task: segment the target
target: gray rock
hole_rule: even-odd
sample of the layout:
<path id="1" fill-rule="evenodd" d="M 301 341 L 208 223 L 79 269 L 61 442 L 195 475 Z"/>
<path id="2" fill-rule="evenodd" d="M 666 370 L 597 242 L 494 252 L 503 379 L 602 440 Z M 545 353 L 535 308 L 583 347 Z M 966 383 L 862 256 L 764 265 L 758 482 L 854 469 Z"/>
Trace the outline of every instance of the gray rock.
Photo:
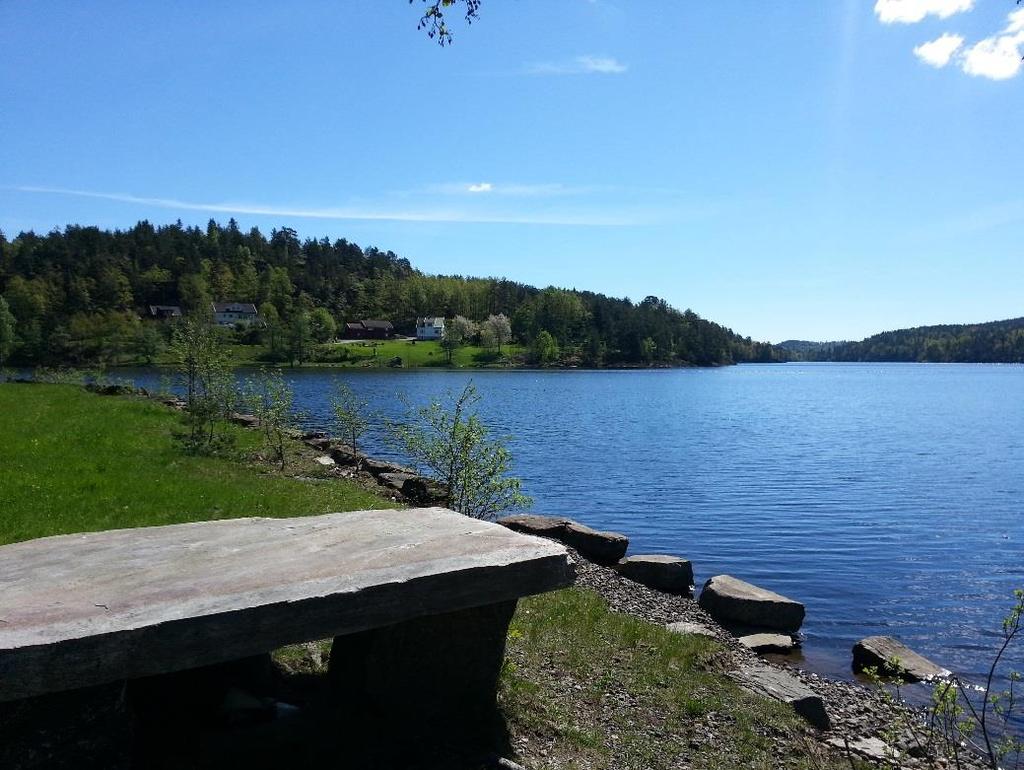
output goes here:
<path id="1" fill-rule="evenodd" d="M 822 698 L 792 675 L 766 666 L 744 668 L 735 674 L 736 681 L 747 689 L 791 706 L 797 714 L 804 718 L 811 725 L 822 730 L 830 729 L 831 723 Z"/>
<path id="2" fill-rule="evenodd" d="M 701 624 L 687 621 L 679 621 L 672 623 L 666 624 L 666 629 L 671 632 L 686 635 L 695 635 L 716 638 L 717 634 L 710 628 Z"/>
<path id="3" fill-rule="evenodd" d="M 657 590 L 677 594 L 690 595 L 693 585 L 693 572 L 691 563 L 678 557 L 667 555 L 637 555 L 623 558 L 615 566 L 616 571 L 625 577 Z"/>
<path id="4" fill-rule="evenodd" d="M 582 524 L 573 521 L 569 521 L 560 540 L 578 551 L 581 556 L 600 564 L 614 564 L 623 558 L 628 547 L 629 541 L 627 537 L 619 533 L 595 530 Z"/>
<path id="5" fill-rule="evenodd" d="M 442 484 L 426 477 L 414 476 L 405 481 L 401 490 L 403 495 L 411 502 L 418 505 L 429 506 L 445 505 L 448 501 L 448 489 Z"/>
<path id="6" fill-rule="evenodd" d="M 315 458 L 315 462 L 322 466 L 326 467 L 330 467 L 336 465 L 335 461 L 328 455 L 324 455 Z"/>
<path id="7" fill-rule="evenodd" d="M 362 468 L 377 478 L 383 474 L 406 474 L 410 476 L 416 475 L 414 470 L 391 462 L 374 458 L 365 457 L 362 461 Z"/>
<path id="8" fill-rule="evenodd" d="M 909 682 L 927 681 L 950 676 L 951 672 L 918 654 L 894 638 L 883 636 L 872 636 L 861 640 L 853 646 L 853 669 L 859 672 L 870 667 L 876 667 L 881 674 L 899 677 Z"/>
<path id="9" fill-rule="evenodd" d="M 232 413 L 229 417 L 230 421 L 243 427 L 254 428 L 258 427 L 259 423 L 259 419 L 254 415 L 238 413 Z"/>
<path id="10" fill-rule="evenodd" d="M 567 518 L 545 516 L 534 514 L 522 514 L 501 518 L 497 523 L 515 531 L 555 539 L 574 548 L 582 557 L 600 564 L 612 565 L 619 561 L 625 554 L 629 543 L 628 538 L 621 534 L 612 532 L 598 531 Z"/>
<path id="11" fill-rule="evenodd" d="M 409 480 L 415 478 L 414 474 L 407 473 L 388 472 L 380 474 L 377 478 L 378 482 L 397 491 L 402 492 L 405 485 Z"/>
<path id="12" fill-rule="evenodd" d="M 765 633 L 760 633 L 738 637 L 739 643 L 755 652 L 762 653 L 770 653 L 787 654 L 795 650 L 795 644 L 791 636 L 781 634 Z"/>
<path id="13" fill-rule="evenodd" d="M 879 738 L 871 737 L 857 737 L 847 742 L 840 738 L 830 738 L 827 743 L 837 749 L 844 752 L 848 749 L 854 755 L 876 763 L 887 763 L 899 758 L 901 754 Z"/>
<path id="14" fill-rule="evenodd" d="M 517 514 L 504 517 L 496 522 L 514 531 L 537 536 L 559 539 L 570 520 L 566 518 L 546 516 L 534 514 Z"/>
<path id="15" fill-rule="evenodd" d="M 338 465 L 349 466 L 356 466 L 363 462 L 366 458 L 363 454 L 352 449 L 350 446 L 342 444 L 330 445 L 329 453 Z"/>
<path id="16" fill-rule="evenodd" d="M 728 575 L 721 575 L 710 578 L 705 584 L 699 599 L 700 606 L 717 620 L 725 624 L 735 623 L 765 629 L 776 630 L 791 634 L 799 630 L 805 615 L 804 605 L 773 592 L 755 586 Z"/>
<path id="17" fill-rule="evenodd" d="M 291 644 L 391 626 L 418 618 L 507 603 L 519 597 L 566 586 L 573 581 L 573 569 L 564 547 L 438 508 L 415 508 L 403 510 L 365 511 L 286 519 L 246 518 L 58 536 L 0 546 L 0 702 L 241 659 Z"/>

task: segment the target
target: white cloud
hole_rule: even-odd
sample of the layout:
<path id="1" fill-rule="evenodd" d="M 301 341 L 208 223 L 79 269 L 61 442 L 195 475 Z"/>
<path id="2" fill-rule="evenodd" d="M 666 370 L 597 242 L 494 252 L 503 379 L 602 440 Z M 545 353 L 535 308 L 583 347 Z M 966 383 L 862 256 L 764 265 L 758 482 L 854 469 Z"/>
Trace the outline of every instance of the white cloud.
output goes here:
<path id="1" fill-rule="evenodd" d="M 1024 9 L 1009 13 L 1007 26 L 997 35 L 984 39 L 967 49 L 961 57 L 961 66 L 964 72 L 971 75 L 997 80 L 1009 79 L 1019 74 L 1022 68 L 1022 47 L 1024 47 Z"/>
<path id="2" fill-rule="evenodd" d="M 373 207 L 299 208 L 275 205 L 226 202 L 222 203 L 193 202 L 167 198 L 144 197 L 130 194 L 31 186 L 19 186 L 6 188 L 28 193 L 53 194 L 104 200 L 170 209 L 199 211 L 217 213 L 331 220 L 472 223 L 585 226 L 630 226 L 641 222 L 636 216 L 613 211 L 581 212 L 485 212 L 456 209 L 441 210 L 433 209 L 397 210 Z"/>
<path id="3" fill-rule="evenodd" d="M 471 193 L 476 193 L 491 192 L 493 189 L 493 184 L 486 182 L 478 183 L 469 184 L 466 188 L 467 191 Z"/>
<path id="4" fill-rule="evenodd" d="M 568 61 L 556 62 L 543 62 L 530 65 L 527 69 L 528 74 L 541 75 L 567 75 L 590 74 L 620 74 L 628 71 L 628 65 L 622 63 L 612 57 L 604 57 L 589 55 L 582 55 Z"/>
<path id="5" fill-rule="evenodd" d="M 874 7 L 875 12 L 882 23 L 918 23 L 931 14 L 944 19 L 956 14 L 972 10 L 975 0 L 877 0 Z"/>
<path id="6" fill-rule="evenodd" d="M 914 54 L 925 63 L 937 68 L 945 67 L 957 51 L 962 47 L 964 40 L 963 36 L 944 33 L 943 35 L 932 41 L 923 44 L 913 49 Z"/>

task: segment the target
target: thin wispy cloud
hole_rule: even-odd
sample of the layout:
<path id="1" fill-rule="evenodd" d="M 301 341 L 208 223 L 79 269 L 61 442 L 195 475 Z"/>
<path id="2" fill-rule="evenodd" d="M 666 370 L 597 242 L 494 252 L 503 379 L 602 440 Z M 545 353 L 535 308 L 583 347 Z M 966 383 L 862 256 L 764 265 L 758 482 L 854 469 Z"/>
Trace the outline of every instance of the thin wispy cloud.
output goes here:
<path id="1" fill-rule="evenodd" d="M 529 65 L 526 70 L 529 75 L 559 75 L 622 74 L 628 70 L 628 66 L 612 57 L 582 55 L 569 60 L 550 62 L 540 62 Z"/>
<path id="2" fill-rule="evenodd" d="M 913 49 L 914 54 L 925 63 L 937 68 L 945 67 L 950 61 L 954 54 L 963 46 L 964 40 L 962 36 L 945 33 L 938 38 L 918 46 Z"/>
<path id="3" fill-rule="evenodd" d="M 598 186 L 571 186 L 559 183 L 538 183 L 534 184 L 483 182 L 452 182 L 427 186 L 425 191 L 429 193 L 456 196 L 460 195 L 501 197 L 502 196 L 527 198 L 560 196 L 565 197 L 586 195 L 597 192 L 610 192 L 613 188 Z"/>
<path id="4" fill-rule="evenodd" d="M 956 14 L 972 10 L 974 6 L 974 0 L 877 0 L 874 7 L 875 13 L 881 22 L 886 24 L 897 23 L 907 24 L 920 22 L 929 16 L 936 16 L 941 19 L 948 18 Z"/>
<path id="5" fill-rule="evenodd" d="M 171 198 L 139 196 L 130 194 L 36 186 L 15 186 L 4 188 L 26 193 L 59 195 L 134 204 L 159 208 L 213 213 L 352 221 L 388 221 L 405 222 L 549 225 L 613 227 L 641 224 L 640 217 L 611 211 L 589 212 L 493 212 L 451 209 L 398 210 L 383 208 L 331 207 L 301 207 L 231 202 L 214 203 L 187 201 Z"/>

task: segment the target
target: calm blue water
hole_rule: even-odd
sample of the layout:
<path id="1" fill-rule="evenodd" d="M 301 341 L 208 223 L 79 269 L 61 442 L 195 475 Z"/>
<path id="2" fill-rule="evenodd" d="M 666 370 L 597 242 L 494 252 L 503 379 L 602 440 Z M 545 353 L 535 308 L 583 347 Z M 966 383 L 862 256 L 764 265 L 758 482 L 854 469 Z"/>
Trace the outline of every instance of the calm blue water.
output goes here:
<path id="1" fill-rule="evenodd" d="M 942 664 L 976 678 L 990 658 L 1014 587 L 1024 587 L 1024 367 L 979 365 L 789 364 L 700 370 L 474 372 L 471 376 L 483 397 L 481 412 L 497 432 L 511 434 L 517 469 L 537 512 L 568 515 L 592 526 L 628 533 L 633 553 L 665 552 L 692 559 L 699 584 L 712 575 L 727 572 L 806 603 L 804 665 L 822 673 L 849 677 L 850 646 L 860 637 L 877 633 L 893 635 Z M 418 403 L 464 385 L 471 375 L 457 372 L 307 372 L 287 373 L 310 425 L 332 429 L 328 395 L 335 380 L 344 379 L 385 415 L 402 415 L 398 392 Z M 395 457 L 378 431 L 366 442 L 372 454 Z M 1024 655 L 1017 651 L 1013 663 L 1024 669 Z M 140 385 L 158 379 L 139 372 Z"/>

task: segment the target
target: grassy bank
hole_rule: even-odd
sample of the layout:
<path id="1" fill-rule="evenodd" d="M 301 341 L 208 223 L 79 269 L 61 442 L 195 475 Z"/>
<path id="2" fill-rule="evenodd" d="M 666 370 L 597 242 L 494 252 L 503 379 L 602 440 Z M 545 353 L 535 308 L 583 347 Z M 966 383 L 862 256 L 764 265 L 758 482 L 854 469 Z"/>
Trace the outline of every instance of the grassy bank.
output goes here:
<path id="1" fill-rule="evenodd" d="M 628 615 L 610 612 L 599 595 L 587 590 L 570 589 L 521 601 L 510 632 L 500 697 L 518 760 L 533 770 L 580 769 L 648 770 L 689 767 L 711 770 L 791 768 L 795 770 L 851 769 L 850 761 L 830 758 L 807 737 L 811 732 L 789 707 L 746 693 L 719 671 L 722 652 L 715 641 L 696 635 L 680 635 Z"/>
<path id="2" fill-rule="evenodd" d="M 340 342 L 313 345 L 311 359 L 303 363 L 303 367 L 382 368 L 397 364 L 399 358 L 403 368 L 504 368 L 523 365 L 524 348 L 514 345 L 504 346 L 501 351 L 475 346 L 462 346 L 453 351 L 452 359 L 449 364 L 446 352 L 437 341 L 388 340 L 377 342 Z M 265 366 L 270 365 L 287 366 L 287 362 L 275 361 L 266 345 L 231 344 L 226 347 L 233 366 Z M 173 364 L 169 352 L 165 351 L 152 361 L 159 366 Z M 119 365 L 136 365 L 140 362 L 135 359 L 123 359 Z"/>
<path id="3" fill-rule="evenodd" d="M 98 396 L 73 386 L 13 384 L 0 385 L 0 544 L 62 533 L 256 515 L 281 517 L 394 506 L 390 502 L 350 481 L 323 478 L 324 471 L 307 456 L 297 455 L 284 476 L 266 464 L 246 461 L 257 448 L 258 435 L 240 428 L 235 429 L 237 457 L 197 457 L 184 454 L 171 435 L 181 427 L 181 416 L 157 403 L 143 399 Z"/>

